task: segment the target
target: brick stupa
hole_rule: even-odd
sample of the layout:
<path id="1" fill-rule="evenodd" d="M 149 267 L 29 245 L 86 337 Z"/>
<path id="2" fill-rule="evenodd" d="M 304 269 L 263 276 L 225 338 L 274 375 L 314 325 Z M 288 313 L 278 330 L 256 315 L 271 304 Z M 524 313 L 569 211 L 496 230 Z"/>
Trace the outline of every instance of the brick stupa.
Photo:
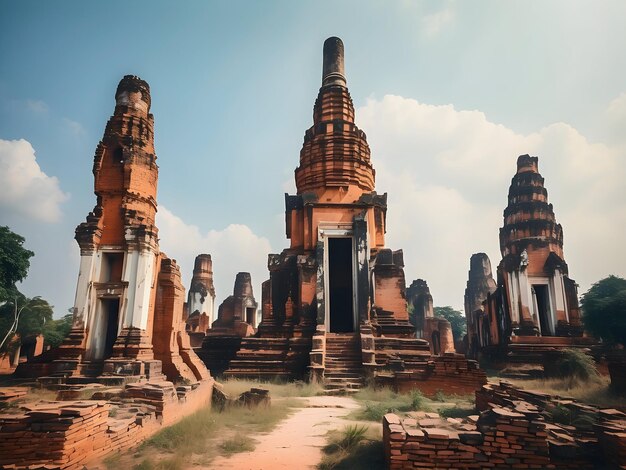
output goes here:
<path id="1" fill-rule="evenodd" d="M 504 223 L 500 231 L 500 246 L 502 257 L 497 269 L 497 288 L 494 289 L 490 262 L 485 254 L 472 255 L 466 295 L 466 314 L 468 325 L 469 353 L 475 357 L 482 353 L 499 361 L 512 361 L 546 363 L 546 355 L 567 347 L 589 347 L 594 341 L 583 336 L 576 284 L 569 276 L 563 253 L 563 228 L 557 223 L 553 207 L 549 202 L 543 178 L 538 171 L 538 158 L 523 154 L 517 161 L 517 171 L 512 179 L 508 196 L 508 205 L 504 211 Z"/>
<path id="2" fill-rule="evenodd" d="M 128 75 L 121 80 L 115 95 L 116 104 L 114 113 L 107 123 L 103 137 L 96 149 L 93 168 L 96 205 L 85 221 L 76 228 L 76 238 L 81 254 L 71 333 L 61 346 L 38 357 L 18 369 L 17 374 L 41 376 L 46 374 L 51 382 L 77 377 L 98 377 L 110 383 L 138 378 L 159 379 L 163 377 L 162 372 L 171 380 L 185 379 L 193 381 L 210 377 L 208 371 L 192 350 L 185 329 L 183 315 L 184 291 L 177 263 L 159 250 L 156 225 L 158 169 L 154 146 L 154 118 L 150 112 L 151 98 L 148 83 L 135 76 Z"/>
<path id="3" fill-rule="evenodd" d="M 375 193 L 375 174 L 365 133 L 356 126 L 354 106 L 348 90 L 344 68 L 344 45 L 339 38 L 331 37 L 324 44 L 322 83 L 313 111 L 313 125 L 305 133 L 299 166 L 295 169 L 296 195 L 285 195 L 286 235 L 291 245 L 279 254 L 270 254 L 268 260 L 270 279 L 262 284 L 262 319 L 254 337 L 207 337 L 200 353 L 212 371 L 225 370 L 225 376 L 310 378 L 324 383 L 329 391 L 355 390 L 367 379 L 390 384 L 398 388 L 412 388 L 417 383 L 427 392 L 456 384 L 458 390 L 475 390 L 486 379 L 475 363 L 455 354 L 432 357 L 428 340 L 416 338 L 416 329 L 409 321 L 405 291 L 403 253 L 385 248 L 387 196 Z"/>

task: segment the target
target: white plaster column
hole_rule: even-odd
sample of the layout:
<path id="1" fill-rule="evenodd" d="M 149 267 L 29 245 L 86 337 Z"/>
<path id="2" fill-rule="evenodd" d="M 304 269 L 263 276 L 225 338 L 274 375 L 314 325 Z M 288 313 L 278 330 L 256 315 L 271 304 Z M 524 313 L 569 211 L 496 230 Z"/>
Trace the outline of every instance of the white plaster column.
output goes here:
<path id="1" fill-rule="evenodd" d="M 125 301 L 121 303 L 125 306 L 120 311 L 122 329 L 124 328 L 132 326 L 133 307 L 135 302 L 136 290 L 137 268 L 139 252 L 135 250 L 129 250 L 126 254 L 126 260 L 124 268 L 123 280 L 129 284 L 125 292 L 126 296 Z"/>
<path id="2" fill-rule="evenodd" d="M 567 299 L 563 279 L 563 275 L 558 268 L 554 270 L 553 280 L 555 297 L 556 309 L 564 311 L 566 320 L 569 324 L 569 314 L 567 306 Z"/>
<path id="3" fill-rule="evenodd" d="M 534 321 L 534 317 L 537 313 L 533 306 L 531 290 L 532 287 L 529 281 L 526 271 L 519 271 L 519 281 L 520 297 L 522 308 L 525 306 L 529 309 L 530 315 L 530 320 Z"/>
<path id="4" fill-rule="evenodd" d="M 127 320 L 124 325 L 135 327 L 146 331 L 149 317 L 149 313 L 152 284 L 154 276 L 155 261 L 156 257 L 154 253 L 150 250 L 146 250 L 138 253 L 136 259 L 136 275 L 134 279 L 134 289 L 131 289 L 130 279 L 129 282 L 129 302 L 126 315 Z M 133 303 L 130 302 L 131 291 L 133 294 Z"/>
<path id="5" fill-rule="evenodd" d="M 73 326 L 83 325 L 83 328 L 87 326 L 90 318 L 90 308 L 92 304 L 91 298 L 93 294 L 91 287 L 98 274 L 101 256 L 100 252 L 81 253 L 78 278 L 74 305 L 73 312 Z"/>
<path id="6" fill-rule="evenodd" d="M 511 320 L 514 322 L 520 323 L 519 298 L 519 282 L 517 272 L 513 272 L 507 273 L 508 281 L 509 293 L 511 301 L 510 303 L 511 311 Z"/>

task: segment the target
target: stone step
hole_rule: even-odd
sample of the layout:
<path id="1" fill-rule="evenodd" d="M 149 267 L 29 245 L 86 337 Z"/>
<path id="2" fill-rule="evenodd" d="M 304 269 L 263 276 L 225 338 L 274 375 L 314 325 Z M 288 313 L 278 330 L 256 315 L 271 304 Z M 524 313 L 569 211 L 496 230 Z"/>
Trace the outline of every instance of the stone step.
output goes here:
<path id="1" fill-rule="evenodd" d="M 333 367 L 331 366 L 340 367 L 348 367 L 359 368 L 363 365 L 361 360 L 348 361 L 334 360 L 328 360 L 328 357 L 325 362 L 325 366 L 328 367 Z"/>
<path id="2" fill-rule="evenodd" d="M 344 381 L 340 382 L 336 382 L 326 383 L 325 386 L 325 390 L 340 389 L 344 388 L 349 389 L 353 389 L 357 390 L 360 389 L 363 385 L 363 383 L 359 382 Z"/>
<path id="3" fill-rule="evenodd" d="M 346 377 L 337 377 L 331 376 L 329 377 L 325 373 L 324 378 L 327 385 L 339 383 L 355 383 L 362 384 L 364 383 L 364 379 L 358 376 Z"/>
<path id="4" fill-rule="evenodd" d="M 324 378 L 331 378 L 337 380 L 345 380 L 354 378 L 357 380 L 363 380 L 363 375 L 360 371 L 338 372 L 330 372 L 324 371 Z"/>

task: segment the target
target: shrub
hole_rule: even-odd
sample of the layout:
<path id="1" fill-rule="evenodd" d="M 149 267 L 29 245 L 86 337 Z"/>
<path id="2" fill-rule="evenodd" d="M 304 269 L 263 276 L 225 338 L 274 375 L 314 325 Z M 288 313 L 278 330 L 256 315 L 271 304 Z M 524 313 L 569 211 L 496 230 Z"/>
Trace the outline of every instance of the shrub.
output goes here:
<path id="1" fill-rule="evenodd" d="M 578 380 L 586 381 L 598 377 L 598 373 L 593 358 L 588 355 L 583 351 L 579 349 L 564 349 L 557 361 L 557 367 L 562 377 L 580 379 Z"/>
<path id="2" fill-rule="evenodd" d="M 411 409 L 417 411 L 422 410 L 426 408 L 425 403 L 425 398 L 421 391 L 417 390 L 413 390 L 411 393 Z"/>

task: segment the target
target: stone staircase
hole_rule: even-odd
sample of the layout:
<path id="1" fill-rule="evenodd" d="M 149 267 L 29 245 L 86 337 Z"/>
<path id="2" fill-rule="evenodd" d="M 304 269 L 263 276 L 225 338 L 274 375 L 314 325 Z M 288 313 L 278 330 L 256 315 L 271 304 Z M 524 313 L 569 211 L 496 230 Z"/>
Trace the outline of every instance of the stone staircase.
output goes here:
<path id="1" fill-rule="evenodd" d="M 364 384 L 364 369 L 363 371 L 360 337 L 358 333 L 326 333 L 326 340 L 324 368 L 324 389 L 327 394 L 337 394 L 356 393 Z"/>
<path id="2" fill-rule="evenodd" d="M 289 379 L 291 374 L 287 367 L 287 363 L 289 347 L 289 339 L 285 338 L 264 338 L 246 337 L 241 340 L 241 347 L 229 364 L 227 370 L 223 373 L 224 377 L 246 378 L 271 379 L 280 378 Z"/>

